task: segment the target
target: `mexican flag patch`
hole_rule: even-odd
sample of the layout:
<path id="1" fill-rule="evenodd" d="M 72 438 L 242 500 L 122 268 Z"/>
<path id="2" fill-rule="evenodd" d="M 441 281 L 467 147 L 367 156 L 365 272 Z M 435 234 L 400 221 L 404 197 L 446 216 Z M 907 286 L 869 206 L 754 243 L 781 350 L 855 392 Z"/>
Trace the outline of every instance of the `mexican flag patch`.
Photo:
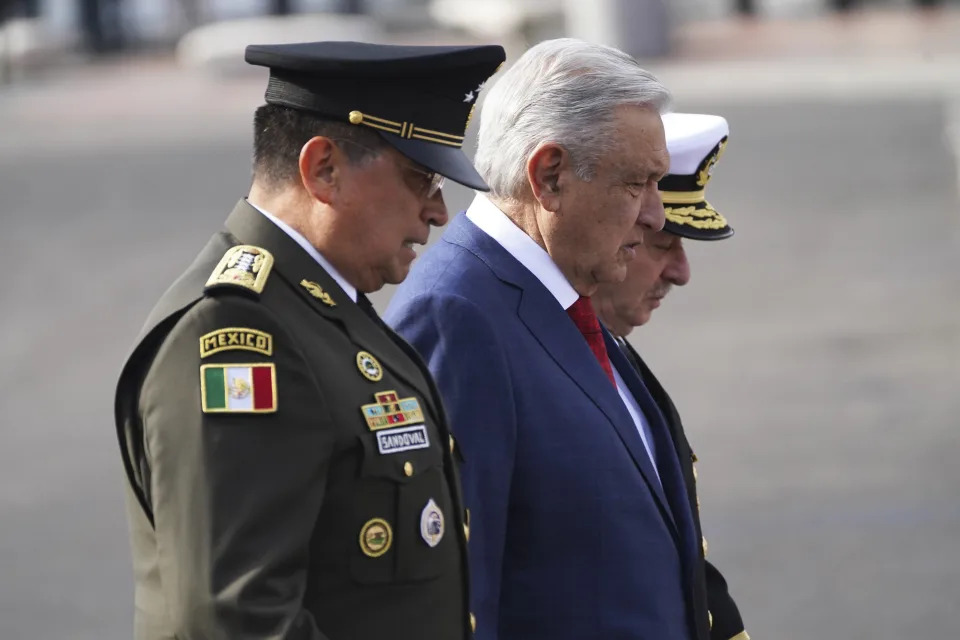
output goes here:
<path id="1" fill-rule="evenodd" d="M 275 412 L 277 407 L 277 394 L 275 365 L 271 363 L 257 363 L 255 364 L 209 364 L 200 366 L 202 409 L 204 413 L 232 412 L 237 413 L 260 413 Z"/>

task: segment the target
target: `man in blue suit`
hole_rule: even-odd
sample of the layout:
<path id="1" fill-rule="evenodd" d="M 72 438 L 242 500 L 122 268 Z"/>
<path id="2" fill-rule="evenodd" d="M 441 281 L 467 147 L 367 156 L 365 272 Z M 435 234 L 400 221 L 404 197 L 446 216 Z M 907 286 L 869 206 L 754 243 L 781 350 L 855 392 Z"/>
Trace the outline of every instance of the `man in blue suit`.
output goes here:
<path id="1" fill-rule="evenodd" d="M 610 335 L 601 329 L 589 299 L 600 283 L 621 281 L 646 232 L 658 231 L 665 222 L 656 184 L 669 168 L 661 117 L 670 93 L 629 56 L 610 48 L 566 39 L 543 42 L 525 53 L 489 92 L 482 112 L 476 166 L 491 189 L 489 198 L 480 195 L 421 259 L 393 298 L 385 319 L 420 351 L 438 382 L 457 439 L 450 446 L 463 455 L 476 637 L 485 640 L 680 640 L 709 638 L 707 604 L 695 584 L 700 547 L 678 458 L 662 413 Z"/>
<path id="2" fill-rule="evenodd" d="M 727 221 L 705 198 L 705 188 L 728 140 L 729 126 L 723 117 L 709 114 L 669 113 L 662 117 L 670 160 L 670 172 L 658 183 L 666 220 L 663 230 L 645 236 L 644 246 L 629 265 L 626 279 L 620 283 L 600 285 L 591 298 L 602 324 L 614 335 L 620 349 L 634 367 L 665 418 L 680 462 L 697 531 L 701 531 L 697 490 L 696 455 L 690 445 L 678 412 L 669 395 L 636 350 L 625 338 L 636 327 L 646 324 L 673 286 L 685 286 L 691 277 L 691 269 L 683 244 L 685 240 L 716 241 L 731 237 L 735 233 Z M 725 577 L 706 556 L 708 547 L 704 537 L 702 570 L 694 584 L 702 589 L 709 605 L 710 640 L 749 640 L 739 609 L 730 592 Z"/>

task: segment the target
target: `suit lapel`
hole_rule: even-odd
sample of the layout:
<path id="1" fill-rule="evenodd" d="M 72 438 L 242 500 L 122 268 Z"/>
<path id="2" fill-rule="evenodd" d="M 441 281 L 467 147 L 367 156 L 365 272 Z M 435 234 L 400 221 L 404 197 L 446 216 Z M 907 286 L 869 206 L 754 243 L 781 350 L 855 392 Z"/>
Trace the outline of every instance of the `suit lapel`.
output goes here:
<path id="1" fill-rule="evenodd" d="M 354 343 L 373 354 L 383 366 L 420 392 L 435 417 L 440 415 L 428 383 L 423 374 L 386 331 L 390 331 L 386 326 L 371 319 L 340 287 L 321 265 L 280 228 L 242 199 L 227 219 L 226 229 L 242 243 L 262 247 L 272 253 L 275 261 L 274 270 L 298 292 L 307 304 L 322 316 L 339 324 Z M 304 286 L 303 281 L 317 285 L 329 296 L 329 304 L 311 293 L 312 286 Z"/>
<path id="2" fill-rule="evenodd" d="M 672 401 L 650 369 L 629 342 L 624 341 L 622 350 L 640 377 L 642 381 L 664 416 L 676 441 L 685 440 L 677 411 Z M 678 456 L 680 451 L 678 445 Z"/>
<path id="3" fill-rule="evenodd" d="M 558 366 L 573 380 L 604 415 L 617 433 L 654 496 L 669 526 L 676 533 L 667 500 L 637 429 L 618 392 L 612 385 L 581 334 L 551 293 L 538 279 L 495 241 L 473 224 L 462 214 L 452 224 L 444 240 L 460 245 L 485 262 L 501 280 L 521 289 L 521 300 L 517 311 L 519 318 Z"/>
<path id="4" fill-rule="evenodd" d="M 679 460 L 684 479 L 691 496 L 695 496 L 691 464 L 692 458 L 692 452 L 685 435 L 678 411 L 671 399 L 650 369 L 629 342 L 624 341 L 623 352 L 630 362 L 661 412 L 669 429 L 672 440 L 672 444 Z M 691 505 L 695 507 L 695 497 L 691 501 Z"/>
<path id="5" fill-rule="evenodd" d="M 685 485 L 688 502 L 694 526 L 693 543 L 695 548 L 702 531 L 699 514 L 695 479 L 693 475 L 692 452 L 686 437 L 679 414 L 672 400 L 644 361 L 629 342 L 624 341 L 623 351 L 634 367 L 656 403 L 660 408 L 669 427 L 676 450 Z M 700 561 L 700 550 L 696 548 L 690 550 L 688 544 L 688 553 L 692 553 L 691 560 L 695 598 L 694 605 L 697 610 L 696 618 L 703 638 L 707 638 L 709 634 L 707 621 L 709 616 L 708 607 L 715 605 L 712 601 L 708 604 L 708 589 L 704 563 Z"/>
<path id="6" fill-rule="evenodd" d="M 620 365 L 629 369 L 630 379 L 624 376 L 648 419 L 657 444 L 658 465 L 678 527 L 684 531 L 685 546 L 691 560 L 698 556 L 697 547 L 698 528 L 693 521 L 696 497 L 690 465 L 689 449 L 674 405 L 652 373 L 631 345 L 625 342 L 623 350 L 611 337 L 608 341 L 608 348 L 615 352 Z"/>

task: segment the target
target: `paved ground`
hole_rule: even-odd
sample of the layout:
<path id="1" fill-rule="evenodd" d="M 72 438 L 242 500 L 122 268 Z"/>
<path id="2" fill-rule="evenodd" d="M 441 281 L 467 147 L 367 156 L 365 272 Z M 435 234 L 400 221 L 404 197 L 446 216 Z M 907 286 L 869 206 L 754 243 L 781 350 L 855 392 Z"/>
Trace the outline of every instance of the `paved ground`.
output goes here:
<path id="1" fill-rule="evenodd" d="M 863 60 L 831 59 L 818 67 L 808 60 L 660 66 L 684 109 L 723 112 L 731 121 L 732 141 L 711 185 L 711 201 L 732 220 L 738 235 L 727 243 L 691 246 L 694 277 L 633 339 L 676 397 L 699 455 L 702 503 L 712 557 L 726 572 L 756 639 L 791 640 L 812 637 L 881 640 L 954 638 L 960 593 L 958 465 L 960 450 L 960 209 L 950 127 L 955 125 L 957 77 L 914 61 L 898 90 L 865 79 L 885 65 L 875 52 Z M 178 73 L 165 61 L 138 61 L 125 65 L 76 70 L 0 92 L 0 251 L 9 272 L 0 285 L 0 416 L 0 639 L 117 640 L 131 636 L 130 568 L 111 410 L 113 384 L 123 356 L 152 302 L 216 227 L 248 185 L 248 112 L 262 96 L 258 78 L 221 79 Z M 809 88 L 843 69 L 850 81 L 841 89 L 786 93 L 768 83 L 777 70 L 795 70 Z M 712 91 L 709 79 L 722 70 L 727 81 L 722 95 Z M 450 188 L 450 209 L 463 208 L 467 193 Z M 390 291 L 375 299 L 382 309 Z"/>

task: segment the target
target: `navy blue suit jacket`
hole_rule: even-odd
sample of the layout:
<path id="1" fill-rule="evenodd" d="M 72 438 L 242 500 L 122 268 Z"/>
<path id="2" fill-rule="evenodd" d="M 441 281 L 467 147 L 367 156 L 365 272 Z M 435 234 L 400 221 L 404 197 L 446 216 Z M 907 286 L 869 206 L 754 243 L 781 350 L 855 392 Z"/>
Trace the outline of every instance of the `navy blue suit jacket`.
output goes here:
<path id="1" fill-rule="evenodd" d="M 608 334 L 607 346 L 612 362 L 635 395 L 654 432 L 662 487 L 629 413 L 576 327 L 547 288 L 495 241 L 461 214 L 451 224 L 440 241 L 420 258 L 392 300 L 384 318 L 421 353 L 435 377 L 464 455 L 463 478 L 466 503 L 470 510 L 470 550 L 473 607 L 478 621 L 476 637 L 482 640 L 682 640 L 696 637 L 697 617 L 707 618 L 692 589 L 699 545 L 677 457 L 662 416 L 641 381 Z"/>

